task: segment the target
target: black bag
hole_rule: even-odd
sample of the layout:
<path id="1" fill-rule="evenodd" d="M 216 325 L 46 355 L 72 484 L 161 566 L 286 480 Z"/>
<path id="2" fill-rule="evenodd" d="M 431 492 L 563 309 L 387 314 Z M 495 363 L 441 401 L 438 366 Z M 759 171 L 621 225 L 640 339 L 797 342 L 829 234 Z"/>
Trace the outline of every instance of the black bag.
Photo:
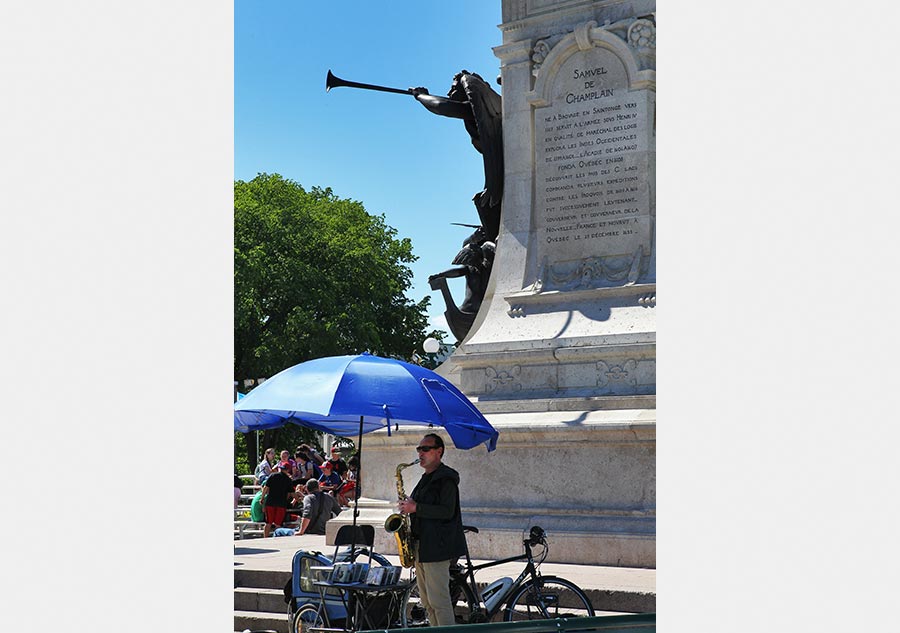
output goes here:
<path id="1" fill-rule="evenodd" d="M 397 628 L 390 625 L 393 623 L 398 623 L 400 619 L 399 610 L 396 605 L 396 601 L 392 599 L 391 595 L 383 594 L 374 599 L 366 615 L 368 621 L 356 623 L 359 629 L 380 629 Z M 350 613 L 355 613 L 356 605 L 356 601 L 355 596 L 351 595 L 348 605 Z M 390 608 L 394 603 L 394 609 Z"/>

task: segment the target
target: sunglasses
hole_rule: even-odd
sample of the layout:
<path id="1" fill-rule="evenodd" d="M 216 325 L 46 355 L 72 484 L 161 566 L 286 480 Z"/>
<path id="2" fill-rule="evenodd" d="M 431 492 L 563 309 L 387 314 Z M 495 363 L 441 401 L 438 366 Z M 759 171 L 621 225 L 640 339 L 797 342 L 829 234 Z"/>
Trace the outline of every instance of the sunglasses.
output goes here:
<path id="1" fill-rule="evenodd" d="M 432 450 L 435 450 L 439 448 L 441 448 L 437 446 L 417 446 L 416 449 L 417 452 L 426 452 L 426 453 Z"/>

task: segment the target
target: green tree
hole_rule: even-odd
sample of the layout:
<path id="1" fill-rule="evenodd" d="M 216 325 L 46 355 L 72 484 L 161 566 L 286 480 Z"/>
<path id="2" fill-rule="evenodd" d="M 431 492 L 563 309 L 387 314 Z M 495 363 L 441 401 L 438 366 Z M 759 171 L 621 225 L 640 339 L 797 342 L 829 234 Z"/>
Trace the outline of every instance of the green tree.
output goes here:
<path id="1" fill-rule="evenodd" d="M 407 264 L 416 261 L 409 238 L 397 239 L 396 230 L 386 225 L 383 216 L 371 216 L 360 202 L 336 197 L 329 188 L 306 188 L 277 174 L 260 174 L 250 182 L 236 181 L 234 192 L 234 375 L 240 386 L 244 379 L 269 377 L 285 368 L 309 359 L 367 351 L 385 357 L 407 358 L 426 336 L 428 296 L 416 303 L 406 297 L 413 275 Z M 255 462 L 255 442 L 238 442 L 245 445 L 247 462 Z M 262 442 L 267 446 L 275 445 L 278 433 L 268 433 Z"/>

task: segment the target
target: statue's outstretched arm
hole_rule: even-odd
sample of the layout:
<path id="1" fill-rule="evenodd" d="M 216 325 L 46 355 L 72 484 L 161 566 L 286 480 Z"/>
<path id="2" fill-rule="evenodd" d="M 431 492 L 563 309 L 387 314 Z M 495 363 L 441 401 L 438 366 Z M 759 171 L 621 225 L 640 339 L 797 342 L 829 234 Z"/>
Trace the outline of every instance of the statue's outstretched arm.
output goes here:
<path id="1" fill-rule="evenodd" d="M 428 278 L 429 281 L 440 278 L 452 278 L 465 276 L 468 270 L 468 266 L 460 266 L 458 267 L 451 268 L 442 272 L 431 275 Z"/>
<path id="2" fill-rule="evenodd" d="M 466 119 L 474 120 L 474 114 L 470 105 L 468 102 L 455 101 L 445 97 L 434 96 L 429 94 L 426 88 L 420 87 L 410 89 L 417 100 L 426 108 L 433 113 L 451 118 Z"/>

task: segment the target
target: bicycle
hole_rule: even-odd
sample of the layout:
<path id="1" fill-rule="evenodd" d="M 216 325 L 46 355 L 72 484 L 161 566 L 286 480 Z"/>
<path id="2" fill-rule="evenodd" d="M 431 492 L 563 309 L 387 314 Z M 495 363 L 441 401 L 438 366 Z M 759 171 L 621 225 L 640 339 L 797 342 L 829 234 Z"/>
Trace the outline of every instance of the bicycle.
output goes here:
<path id="1" fill-rule="evenodd" d="M 550 552 L 545 532 L 540 526 L 532 526 L 527 539 L 523 540 L 524 554 L 473 566 L 467 547 L 465 565 L 451 565 L 450 592 L 458 624 L 490 622 L 502 610 L 504 622 L 524 620 L 566 618 L 595 616 L 594 609 L 586 593 L 574 583 L 561 577 L 540 575 L 539 567 Z M 484 569 L 515 561 L 526 561 L 525 567 L 516 579 L 502 578 L 492 583 L 479 593 L 475 579 L 475 573 Z M 414 584 L 408 594 L 403 625 L 409 627 L 428 626 L 425 610 L 417 600 L 419 594 Z M 463 526 L 464 532 L 478 533 L 478 529 L 471 526 Z M 542 547 L 538 557 L 534 556 L 533 547 Z"/>

